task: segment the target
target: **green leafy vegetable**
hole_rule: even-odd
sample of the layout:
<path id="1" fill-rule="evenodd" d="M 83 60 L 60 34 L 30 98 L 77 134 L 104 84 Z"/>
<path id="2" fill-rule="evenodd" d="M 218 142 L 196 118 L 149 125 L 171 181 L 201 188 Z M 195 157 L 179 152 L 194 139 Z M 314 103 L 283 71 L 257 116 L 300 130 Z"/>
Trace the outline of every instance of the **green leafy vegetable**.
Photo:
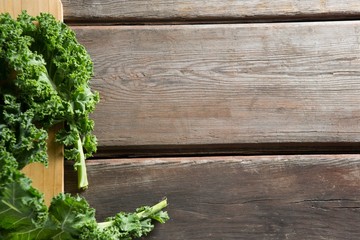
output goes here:
<path id="1" fill-rule="evenodd" d="M 115 217 L 108 218 L 105 222 L 98 223 L 92 222 L 82 229 L 83 232 L 80 239 L 86 240 L 89 239 L 97 240 L 110 239 L 117 239 L 130 240 L 134 238 L 138 238 L 146 235 L 153 230 L 154 226 L 151 220 L 155 220 L 161 223 L 165 223 L 169 218 L 168 213 L 161 210 L 167 206 L 167 200 L 166 199 L 151 207 L 148 206 L 139 208 L 133 213 L 126 213 L 122 212 L 118 213 Z"/>
<path id="2" fill-rule="evenodd" d="M 39 240 L 58 239 L 66 240 L 79 239 L 87 240 L 130 239 L 141 237 L 149 233 L 154 227 L 152 220 L 163 223 L 169 219 L 168 214 L 161 210 L 167 206 L 166 199 L 151 207 L 141 207 L 133 213 L 120 213 L 102 223 L 96 223 L 95 212 L 82 197 L 62 193 L 53 199 L 49 208 L 44 203 L 43 194 L 31 186 L 31 180 L 19 171 L 29 163 L 38 162 L 47 165 L 48 158 L 46 141 L 48 137 L 47 130 L 55 124 L 61 124 L 65 127 L 57 133 L 56 140 L 65 145 L 65 158 L 75 161 L 75 168 L 78 172 L 79 188 L 85 189 L 88 185 L 86 171 L 85 159 L 96 151 L 96 138 L 92 133 L 94 122 L 88 118 L 99 100 L 99 94 L 91 90 L 89 84 L 93 71 L 92 62 L 84 47 L 77 42 L 75 35 L 66 25 L 57 21 L 49 14 L 41 14 L 34 18 L 23 12 L 16 21 L 7 14 L 0 14 L 0 207 L 0 239 L 18 240 L 33 239 Z"/>
<path id="3" fill-rule="evenodd" d="M 89 119 L 89 115 L 94 109 L 96 104 L 99 100 L 98 92 L 92 92 L 89 85 L 93 72 L 92 62 L 84 47 L 77 42 L 74 32 L 65 25 L 57 21 L 50 14 L 40 14 L 36 19 L 24 13 L 19 16 L 17 21 L 11 19 L 9 15 L 2 15 L 0 22 L 0 31 L 1 35 L 0 46 L 0 61 L 2 63 L 1 84 L 0 94 L 6 94 L 6 98 L 15 98 L 11 101 L 19 101 L 21 105 L 21 112 L 32 115 L 31 124 L 36 124 L 46 129 L 57 123 L 61 123 L 65 126 L 57 135 L 57 140 L 65 145 L 65 159 L 75 160 L 75 169 L 78 170 L 79 188 L 87 189 L 88 183 L 86 173 L 85 159 L 90 156 L 96 151 L 96 138 L 92 133 L 94 126 L 93 121 Z M 34 157 L 31 161 L 45 161 Z M 20 147 L 26 147 L 22 143 Z M 36 27 L 34 20 L 38 23 Z"/>
<path id="4" fill-rule="evenodd" d="M 147 235 L 154 227 L 151 221 L 154 220 L 164 223 L 169 219 L 167 212 L 160 211 L 168 205 L 166 199 L 151 207 L 143 207 L 138 209 L 133 213 L 119 213 L 114 217 L 108 218 L 105 222 L 97 223 L 95 216 L 95 210 L 89 206 L 85 199 L 78 196 L 74 197 L 69 194 L 61 194 L 54 198 L 51 203 L 49 210 L 45 205 L 41 194 L 36 189 L 32 188 L 30 180 L 14 168 L 13 180 L 1 185 L 0 204 L 0 231 L 3 239 L 16 240 L 34 239 L 38 240 L 61 239 L 71 240 L 75 239 L 90 240 L 129 240 Z"/>

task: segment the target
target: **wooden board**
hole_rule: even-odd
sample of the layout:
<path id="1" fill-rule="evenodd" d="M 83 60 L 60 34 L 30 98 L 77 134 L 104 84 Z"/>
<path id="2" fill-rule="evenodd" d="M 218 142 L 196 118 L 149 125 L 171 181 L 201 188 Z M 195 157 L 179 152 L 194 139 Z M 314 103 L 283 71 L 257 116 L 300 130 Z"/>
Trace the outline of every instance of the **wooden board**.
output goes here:
<path id="1" fill-rule="evenodd" d="M 178 148 L 178 153 L 187 146 L 213 148 L 231 146 L 239 152 L 249 146 L 260 147 L 271 145 L 297 148 L 298 144 L 314 149 L 318 146 L 330 149 L 337 143 L 343 145 L 360 143 L 360 111 L 359 104 L 360 76 L 359 21 L 338 22 L 201 25 L 162 26 L 144 26 L 74 27 L 79 40 L 88 49 L 95 63 L 95 76 L 91 85 L 101 92 L 101 102 L 92 116 L 96 121 L 95 132 L 99 140 L 100 148 L 113 148 L 114 152 L 121 149 L 130 150 L 135 154 L 143 149 Z"/>
<path id="2" fill-rule="evenodd" d="M 64 0 L 65 14 L 66 21 L 84 21 L 92 22 L 96 21 L 107 22 L 136 21 L 140 22 L 151 21 L 161 21 L 165 23 L 180 21 L 227 21 L 234 20 L 239 21 L 243 20 L 250 21 L 264 21 L 306 19 L 321 19 L 354 18 L 360 16 L 360 2 L 356 0 L 344 0 L 340 1 L 328 0 L 304 1 L 282 0 L 275 1 L 267 0 L 252 0 L 230 1 L 208 0 L 176 0 L 172 1 L 164 0 L 151 1 L 145 0 L 140 0 L 136 1 L 130 0 L 115 1 L 111 0 L 89 0 L 85 1 L 75 0 Z"/>
<path id="3" fill-rule="evenodd" d="M 49 132 L 48 146 L 49 164 L 48 168 L 44 168 L 42 164 L 30 164 L 23 169 L 23 172 L 32 179 L 34 187 L 40 190 L 45 196 L 45 201 L 48 205 L 52 197 L 64 191 L 64 166 L 63 147 L 55 142 L 55 133 L 58 128 L 58 126 Z M 42 12 L 47 12 L 52 14 L 59 20 L 63 21 L 63 15 L 62 4 L 60 0 L 0 0 L 0 12 L 9 12 L 14 17 L 20 14 L 22 10 L 27 10 L 28 13 L 35 16 Z"/>
<path id="4" fill-rule="evenodd" d="M 360 238 L 360 194 L 359 190 L 360 180 L 360 155 L 301 155 L 281 156 L 272 156 L 206 157 L 200 158 L 155 158 L 133 159 L 89 160 L 88 165 L 89 183 L 91 187 L 83 194 L 92 206 L 96 208 L 97 218 L 101 220 L 120 211 L 131 211 L 141 205 L 155 203 L 166 196 L 169 202 L 168 211 L 172 219 L 165 225 L 157 225 L 154 233 L 148 239 L 177 240 L 192 239 L 196 240 L 243 239 L 251 240 L 266 239 L 288 239 L 297 240 L 310 239 L 347 240 Z M 76 176 L 70 164 L 66 168 L 66 191 L 76 192 Z"/>
<path id="5" fill-rule="evenodd" d="M 0 3 L 0 12 L 9 12 L 12 16 L 16 17 L 20 14 L 22 10 L 27 10 L 27 12 L 31 15 L 37 15 L 41 12 L 47 12 L 53 14 L 58 20 L 63 21 L 63 11 L 62 2 L 59 0 L 1 0 Z"/>
<path id="6" fill-rule="evenodd" d="M 33 186 L 44 194 L 46 204 L 49 205 L 53 197 L 64 191 L 64 160 L 63 145 L 59 144 L 55 142 L 55 134 L 61 126 L 56 126 L 48 132 L 49 135 L 47 143 L 48 151 L 47 150 L 48 156 L 49 164 L 46 169 L 42 164 L 38 163 L 33 163 L 28 165 L 22 170 L 33 182 Z"/>

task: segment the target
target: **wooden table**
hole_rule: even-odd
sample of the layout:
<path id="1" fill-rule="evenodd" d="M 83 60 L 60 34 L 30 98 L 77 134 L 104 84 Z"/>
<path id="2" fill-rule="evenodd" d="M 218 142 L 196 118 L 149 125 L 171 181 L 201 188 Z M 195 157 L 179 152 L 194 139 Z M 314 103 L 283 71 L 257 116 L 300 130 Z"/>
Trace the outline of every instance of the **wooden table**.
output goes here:
<path id="1" fill-rule="evenodd" d="M 191 0 L 127 1 L 94 0 L 90 1 L 64 0 L 64 19 L 76 32 L 80 42 L 88 49 L 95 63 L 95 75 L 91 85 L 101 93 L 101 102 L 93 115 L 99 142 L 99 151 L 95 158 L 88 161 L 89 189 L 83 194 L 97 210 L 99 220 L 122 210 L 132 210 L 139 205 L 155 203 L 164 196 L 168 197 L 171 221 L 158 227 L 149 239 L 173 240 L 270 239 L 359 239 L 360 165 L 359 147 L 360 143 L 360 46 L 360 2 L 352 0 L 336 1 L 245 0 L 241 1 Z M 76 192 L 76 175 L 69 164 L 66 168 L 66 191 Z"/>

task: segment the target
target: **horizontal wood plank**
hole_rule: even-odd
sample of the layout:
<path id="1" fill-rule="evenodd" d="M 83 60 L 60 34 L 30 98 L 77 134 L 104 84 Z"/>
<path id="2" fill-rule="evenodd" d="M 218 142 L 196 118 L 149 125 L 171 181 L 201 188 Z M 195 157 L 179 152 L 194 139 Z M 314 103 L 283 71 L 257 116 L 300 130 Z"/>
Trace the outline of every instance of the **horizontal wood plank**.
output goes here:
<path id="1" fill-rule="evenodd" d="M 360 194 L 359 190 L 360 180 L 360 155 L 294 155 L 290 156 L 252 156 L 230 157 L 176 158 L 158 158 L 95 160 L 88 161 L 89 189 L 82 194 L 96 210 L 99 221 L 120 211 L 132 211 L 140 205 L 154 204 L 165 196 L 168 198 L 169 205 L 167 209 L 171 217 L 170 221 L 163 225 L 157 225 L 155 232 L 147 239 L 177 240 L 192 239 L 196 240 L 243 239 L 251 240 L 266 239 L 288 239 L 297 240 L 310 239 L 347 240 L 360 238 Z M 76 177 L 71 164 L 66 167 L 66 190 L 72 192 L 76 190 Z"/>
<path id="2" fill-rule="evenodd" d="M 96 122 L 95 133 L 98 137 L 100 147 L 141 149 L 151 146 L 225 146 L 232 144 L 239 150 L 244 146 L 273 143 L 278 144 L 291 143 L 295 148 L 297 143 L 320 143 L 324 146 L 328 143 L 359 143 L 360 137 L 360 55 L 359 40 L 360 22 L 356 21 L 343 22 L 257 24 L 235 25 L 129 26 L 97 27 L 74 27 L 80 42 L 88 49 L 95 63 L 95 75 L 91 85 L 101 93 L 101 102 L 92 116 Z"/>
<path id="3" fill-rule="evenodd" d="M 96 21 L 109 22 L 134 21 L 198 21 L 216 20 L 218 21 L 235 20 L 268 20 L 311 19 L 328 18 L 326 19 L 356 17 L 360 17 L 360 3 L 356 0 L 345 0 L 341 1 L 329 0 L 304 1 L 282 0 L 275 1 L 265 0 L 246 0 L 230 1 L 208 0 L 176 0 L 172 1 L 164 0 L 151 1 L 143 0 L 119 0 L 115 1 L 111 0 L 89 0 L 85 1 L 75 0 L 63 0 L 65 17 L 66 21 L 88 21 L 92 22 Z"/>

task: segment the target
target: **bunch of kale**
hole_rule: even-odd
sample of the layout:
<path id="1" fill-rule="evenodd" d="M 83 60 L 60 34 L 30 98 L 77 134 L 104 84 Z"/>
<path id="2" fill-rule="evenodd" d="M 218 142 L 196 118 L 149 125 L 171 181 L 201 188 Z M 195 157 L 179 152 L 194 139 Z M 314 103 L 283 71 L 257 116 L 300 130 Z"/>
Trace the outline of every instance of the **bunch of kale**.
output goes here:
<path id="1" fill-rule="evenodd" d="M 58 123 L 64 127 L 56 134 L 56 140 L 65 145 L 65 158 L 75 161 L 75 168 L 78 172 L 79 188 L 87 188 L 87 181 L 85 159 L 96 151 L 96 139 L 92 132 L 95 123 L 88 118 L 99 100 L 99 94 L 90 90 L 89 82 L 93 73 L 93 64 L 85 48 L 77 42 L 74 32 L 64 24 L 55 20 L 50 14 L 41 14 L 34 18 L 23 12 L 16 21 L 7 14 L 0 14 L 0 239 L 45 239 L 87 239 L 91 240 L 130 239 L 145 235 L 153 229 L 152 219 L 164 223 L 168 218 L 168 213 L 161 211 L 168 203 L 164 200 L 152 207 L 139 208 L 133 213 L 120 213 L 103 223 L 96 222 L 94 209 L 90 208 L 85 199 L 67 194 L 61 194 L 53 199 L 49 208 L 44 203 L 43 195 L 31 186 L 31 180 L 19 171 L 29 163 L 40 162 L 47 166 L 47 130 Z"/>

